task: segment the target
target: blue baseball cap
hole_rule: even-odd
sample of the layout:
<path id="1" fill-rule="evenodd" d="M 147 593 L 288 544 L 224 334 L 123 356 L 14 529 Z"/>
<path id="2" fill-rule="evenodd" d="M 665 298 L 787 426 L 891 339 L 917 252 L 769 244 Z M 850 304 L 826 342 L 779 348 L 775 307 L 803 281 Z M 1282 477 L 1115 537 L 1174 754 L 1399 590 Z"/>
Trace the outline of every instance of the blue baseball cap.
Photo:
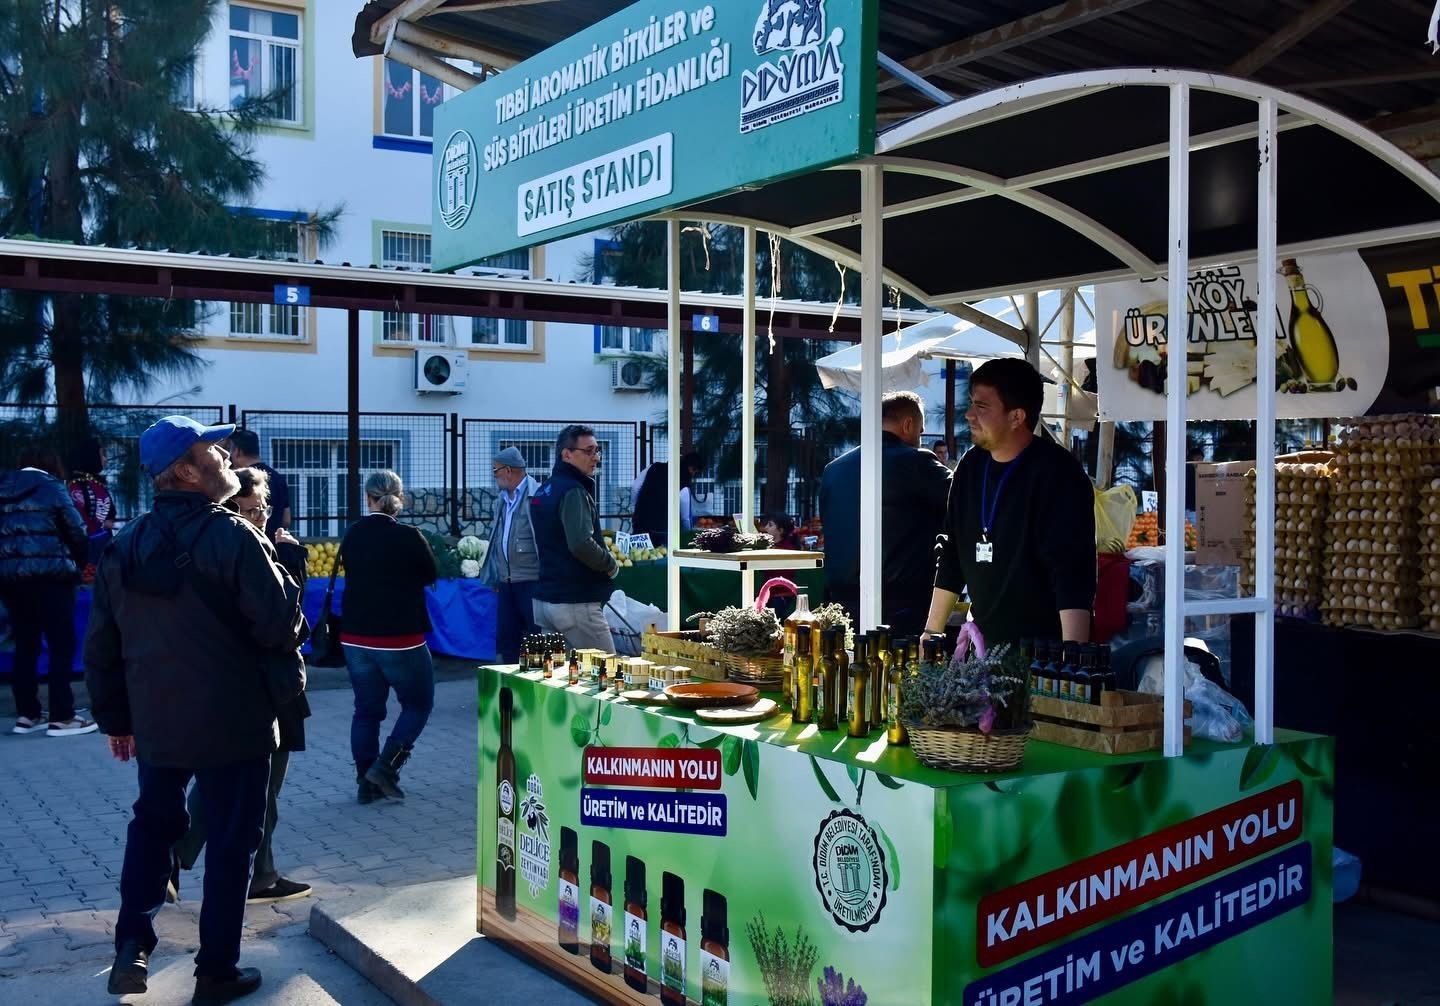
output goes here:
<path id="1" fill-rule="evenodd" d="M 237 429 L 234 424 L 205 426 L 183 415 L 171 415 L 158 420 L 143 432 L 139 440 L 141 465 L 152 478 L 157 476 L 182 456 L 197 442 L 216 442 L 227 438 Z"/>

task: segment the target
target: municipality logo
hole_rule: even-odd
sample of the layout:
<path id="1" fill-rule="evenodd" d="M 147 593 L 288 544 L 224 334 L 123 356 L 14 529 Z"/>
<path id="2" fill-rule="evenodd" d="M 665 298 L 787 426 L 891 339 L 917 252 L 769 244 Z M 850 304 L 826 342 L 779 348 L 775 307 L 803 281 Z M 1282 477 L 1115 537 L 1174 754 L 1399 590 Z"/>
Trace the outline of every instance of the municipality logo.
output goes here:
<path id="1" fill-rule="evenodd" d="M 436 198 L 442 222 L 449 229 L 458 229 L 465 224 L 473 205 L 478 177 L 476 146 L 470 134 L 463 130 L 455 130 L 445 143 L 437 184 Z"/>
<path id="2" fill-rule="evenodd" d="M 838 924 L 853 932 L 868 931 L 878 920 L 885 905 L 889 881 L 883 851 L 874 831 L 863 818 L 847 809 L 832 812 L 822 824 L 814 840 L 813 866 L 816 885 L 824 905 Z"/>
<path id="3" fill-rule="evenodd" d="M 843 101 L 844 66 L 840 50 L 845 36 L 842 28 L 827 29 L 824 0 L 763 0 L 753 38 L 754 54 L 767 58 L 754 69 L 741 72 L 741 133 L 748 133 Z"/>

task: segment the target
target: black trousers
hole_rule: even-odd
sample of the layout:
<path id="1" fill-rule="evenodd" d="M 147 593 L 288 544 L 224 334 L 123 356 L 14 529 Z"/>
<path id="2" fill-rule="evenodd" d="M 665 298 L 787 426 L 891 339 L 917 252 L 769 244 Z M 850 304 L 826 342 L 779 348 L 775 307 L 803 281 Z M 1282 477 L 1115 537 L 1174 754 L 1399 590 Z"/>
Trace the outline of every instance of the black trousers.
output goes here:
<path id="1" fill-rule="evenodd" d="M 274 885 L 280 878 L 273 856 L 273 838 L 278 819 L 278 797 L 287 773 L 290 751 L 281 750 L 271 754 L 262 839 L 256 851 L 249 891 L 253 893 L 264 890 Z M 191 870 L 198 860 L 207 840 L 209 830 L 206 821 L 203 801 L 198 786 L 192 786 L 187 801 L 187 809 L 190 820 L 189 829 L 174 848 L 184 869 Z"/>
<path id="2" fill-rule="evenodd" d="M 207 822 L 206 864 L 195 975 L 226 979 L 236 973 L 253 857 L 261 841 L 270 757 L 199 770 L 152 765 L 138 760 L 139 793 L 128 829 L 120 886 L 121 904 L 115 927 L 116 950 L 131 940 L 151 954 L 159 941 L 152 921 L 165 902 L 166 883 L 170 875 L 172 849 L 189 828 L 185 789 L 193 778 Z"/>
<path id="3" fill-rule="evenodd" d="M 74 585 L 52 581 L 11 581 L 0 588 L 0 596 L 9 614 L 15 645 L 11 685 L 18 716 L 38 721 L 42 713 L 38 692 L 38 663 L 42 635 L 48 648 L 49 721 L 54 722 L 69 721 L 75 713 L 71 680 L 77 643 L 74 622 Z"/>

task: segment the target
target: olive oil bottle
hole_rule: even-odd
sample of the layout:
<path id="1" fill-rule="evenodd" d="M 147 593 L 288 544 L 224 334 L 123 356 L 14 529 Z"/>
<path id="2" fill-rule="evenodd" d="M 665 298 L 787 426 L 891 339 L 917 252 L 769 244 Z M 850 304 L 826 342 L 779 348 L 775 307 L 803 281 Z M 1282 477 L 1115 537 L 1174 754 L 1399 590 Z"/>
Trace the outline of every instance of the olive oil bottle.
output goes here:
<path id="1" fill-rule="evenodd" d="M 791 694 L 792 718 L 794 723 L 807 723 L 812 721 L 814 663 L 817 655 L 812 653 L 812 636 L 809 621 L 797 626 L 796 638 L 795 661 L 791 674 L 792 682 Z"/>
<path id="2" fill-rule="evenodd" d="M 815 720 L 820 730 L 835 730 L 837 725 L 834 697 L 838 668 L 836 658 L 838 629 L 828 628 L 822 631 L 822 655 L 816 664 L 815 681 Z"/>
<path id="3" fill-rule="evenodd" d="M 796 609 L 783 623 L 783 676 L 782 687 L 787 695 L 793 695 L 794 687 L 793 676 L 797 658 L 798 638 L 802 631 L 808 637 L 809 624 L 813 619 L 810 609 L 808 594 L 800 591 L 797 595 Z"/>
<path id="4" fill-rule="evenodd" d="M 900 718 L 900 694 L 907 663 L 907 656 L 915 644 L 915 640 L 898 640 L 892 656 L 886 690 L 886 722 L 888 743 L 892 745 L 904 745 L 909 743 L 908 733 Z"/>
<path id="5" fill-rule="evenodd" d="M 884 729 L 886 722 L 885 701 L 890 669 L 893 657 L 891 649 L 891 627 L 887 625 L 878 625 L 872 634 L 870 687 L 871 691 L 868 719 L 873 729 Z"/>
<path id="6" fill-rule="evenodd" d="M 855 643 L 855 657 L 850 669 L 851 687 L 848 727 L 849 736 L 855 738 L 868 736 L 870 729 L 870 723 L 868 719 L 869 705 L 870 669 L 869 653 L 870 637 L 863 633 L 856 636 Z"/>
<path id="7" fill-rule="evenodd" d="M 500 693 L 500 742 L 496 761 L 497 783 L 497 850 L 495 892 L 496 909 L 507 921 L 516 919 L 516 825 L 519 799 L 516 789 L 516 764 L 512 746 L 513 692 L 508 688 L 501 688 Z"/>
<path id="8" fill-rule="evenodd" d="M 1285 276 L 1290 289 L 1292 303 L 1289 324 L 1290 342 L 1306 378 L 1313 383 L 1322 384 L 1333 382 L 1339 371 L 1338 349 L 1333 333 L 1317 308 L 1310 301 L 1310 291 L 1295 259 L 1284 259 L 1281 264 L 1281 273 Z"/>

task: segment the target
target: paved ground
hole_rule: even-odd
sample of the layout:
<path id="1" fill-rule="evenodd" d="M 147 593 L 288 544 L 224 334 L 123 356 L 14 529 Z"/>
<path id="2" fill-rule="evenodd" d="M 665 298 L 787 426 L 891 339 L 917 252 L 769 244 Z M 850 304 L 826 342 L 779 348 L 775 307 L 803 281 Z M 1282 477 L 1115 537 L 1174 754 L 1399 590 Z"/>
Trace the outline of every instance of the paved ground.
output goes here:
<path id="1" fill-rule="evenodd" d="M 383 894 L 390 889 L 473 874 L 475 711 L 475 690 L 469 666 L 453 661 L 440 664 L 435 712 L 406 771 L 406 802 L 357 806 L 347 746 L 351 698 L 342 670 L 313 673 L 308 751 L 293 758 L 276 839 L 277 862 L 287 875 L 315 885 L 315 897 L 285 904 L 248 908 L 242 961 L 266 971 L 266 988 L 249 1002 L 366 1005 L 388 1001 L 306 934 L 310 909 L 317 900 Z M 105 1001 L 104 973 L 110 964 L 124 834 L 135 789 L 134 768 L 112 761 L 99 735 L 62 739 L 0 733 L 0 1002 L 42 1002 L 55 1006 Z M 1336 1001 L 1339 1006 L 1440 1006 L 1440 925 L 1359 905 L 1345 905 L 1336 910 Z M 162 942 L 153 965 L 153 991 L 142 1000 L 147 1006 L 188 1002 L 197 921 L 201 871 L 183 877 L 181 905 L 164 908 L 156 921 Z M 0 726 L 14 716 L 7 689 L 0 688 Z M 529 966 L 516 958 L 514 968 L 527 973 Z"/>
<path id="2" fill-rule="evenodd" d="M 475 801 L 473 760 L 476 747 L 475 688 L 465 669 L 451 666 L 446 676 L 465 675 L 437 686 L 435 711 L 404 773 L 407 801 L 357 806 L 347 742 L 352 697 L 349 688 L 313 691 L 306 752 L 292 758 L 275 842 L 277 863 L 284 874 L 315 886 L 313 898 L 247 909 L 243 963 L 277 959 L 272 940 L 303 940 L 304 954 L 325 954 L 305 933 L 314 900 L 377 892 L 386 888 L 473 874 Z M 10 996 L 42 973 L 53 973 L 38 1001 L 87 1003 L 105 999 L 101 971 L 110 965 L 125 830 L 135 790 L 134 768 L 112 761 L 99 735 L 60 739 L 0 734 L 0 940 L 0 1001 L 23 1001 Z M 177 956 L 157 963 L 157 970 L 182 981 L 167 980 L 178 1002 L 189 999 L 189 954 L 194 954 L 202 869 L 182 876 L 181 904 L 164 908 L 157 919 L 161 954 Z M 368 985 L 324 998 L 312 976 L 273 974 L 275 1000 L 358 1003 L 387 1001 Z M 317 685 L 336 685 L 335 672 L 317 674 Z M 165 1002 L 170 996 L 149 995 L 146 1003 Z"/>

